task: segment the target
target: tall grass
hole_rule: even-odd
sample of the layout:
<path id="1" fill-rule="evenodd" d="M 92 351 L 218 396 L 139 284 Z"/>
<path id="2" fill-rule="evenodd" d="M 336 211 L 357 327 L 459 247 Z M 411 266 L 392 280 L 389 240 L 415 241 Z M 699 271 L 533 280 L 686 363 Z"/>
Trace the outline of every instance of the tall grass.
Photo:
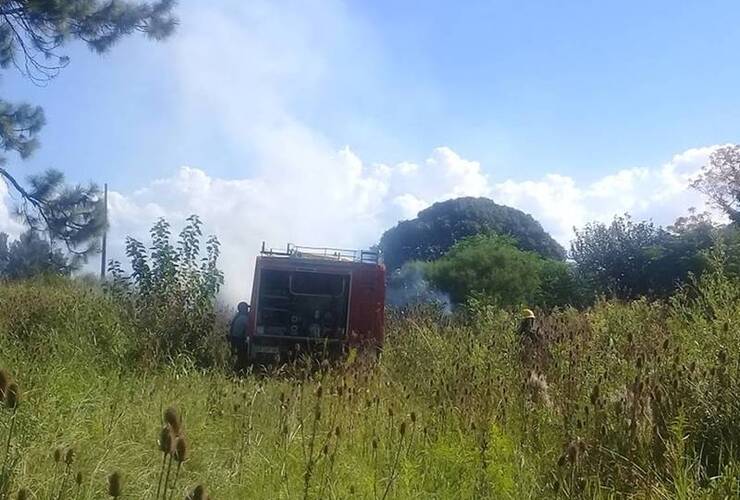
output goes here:
<path id="1" fill-rule="evenodd" d="M 24 388 L 24 400 L 16 413 L 10 454 L 14 459 L 8 495 L 26 487 L 37 498 L 56 498 L 63 483 L 64 464 L 54 466 L 53 449 L 75 449 L 68 477 L 80 471 L 80 485 L 65 481 L 66 498 L 107 498 L 110 476 L 117 474 L 122 498 L 154 498 L 159 486 L 171 498 L 223 498 L 563 498 L 736 498 L 740 479 L 740 337 L 735 326 L 740 318 L 740 287 L 720 274 L 709 274 L 668 302 L 601 302 L 588 311 L 562 310 L 538 318 L 546 347 L 538 363 L 523 357 L 516 333 L 516 316 L 499 309 L 477 305 L 454 317 L 424 309 L 389 315 L 387 345 L 377 365 L 353 357 L 340 367 L 299 362 L 264 373 L 235 377 L 223 368 L 203 369 L 184 356 L 154 367 L 141 352 L 141 337 L 118 305 L 95 290 L 64 282 L 3 285 L 0 289 L 0 362 Z M 162 487 L 162 467 L 176 451 L 161 449 L 162 414 L 175 404 L 188 442 L 187 460 L 173 462 L 168 486 Z M 5 442 L 10 423 L 8 411 L 0 413 L 0 442 Z"/>

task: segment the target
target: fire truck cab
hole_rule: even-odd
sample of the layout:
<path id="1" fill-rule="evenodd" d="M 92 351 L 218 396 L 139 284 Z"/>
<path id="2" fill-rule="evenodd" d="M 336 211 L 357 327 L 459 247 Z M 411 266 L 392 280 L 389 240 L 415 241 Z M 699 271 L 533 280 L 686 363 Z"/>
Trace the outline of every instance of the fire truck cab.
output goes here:
<path id="1" fill-rule="evenodd" d="M 282 357 L 301 352 L 336 355 L 346 352 L 349 347 L 368 348 L 376 352 L 383 342 L 385 287 L 385 271 L 377 252 L 295 246 L 288 244 L 285 250 L 267 249 L 263 243 L 260 255 L 256 258 L 247 341 L 248 357 L 252 360 L 262 357 Z"/>

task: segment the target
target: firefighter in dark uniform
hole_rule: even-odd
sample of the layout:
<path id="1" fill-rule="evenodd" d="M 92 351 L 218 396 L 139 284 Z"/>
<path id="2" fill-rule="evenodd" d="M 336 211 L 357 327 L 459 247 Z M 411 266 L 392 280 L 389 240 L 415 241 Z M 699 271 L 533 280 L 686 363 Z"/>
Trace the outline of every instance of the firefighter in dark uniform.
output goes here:
<path id="1" fill-rule="evenodd" d="M 237 307 L 237 312 L 231 322 L 228 336 L 231 349 L 232 355 L 236 360 L 236 368 L 242 368 L 246 361 L 246 336 L 249 319 L 249 305 L 245 302 L 240 302 Z"/>

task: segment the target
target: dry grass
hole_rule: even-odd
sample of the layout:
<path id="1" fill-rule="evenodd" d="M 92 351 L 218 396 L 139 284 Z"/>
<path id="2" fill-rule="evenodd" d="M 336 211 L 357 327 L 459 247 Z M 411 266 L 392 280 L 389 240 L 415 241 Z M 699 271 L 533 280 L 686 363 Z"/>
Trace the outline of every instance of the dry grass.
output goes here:
<path id="1" fill-rule="evenodd" d="M 378 365 L 356 362 L 337 367 L 294 365 L 270 373 L 236 378 L 221 369 L 199 370 L 184 357 L 156 370 L 138 365 L 130 357 L 136 337 L 113 304 L 95 292 L 58 284 L 23 284 L 0 288 L 1 363 L 25 389 L 8 455 L 14 458 L 9 496 L 26 487 L 37 498 L 104 498 L 116 492 L 119 498 L 157 498 L 185 498 L 547 498 L 551 497 L 732 498 L 738 494 L 740 434 L 740 342 L 733 325 L 740 319 L 739 287 L 720 276 L 708 276 L 704 282 L 670 303 L 602 303 L 587 312 L 565 311 L 540 318 L 546 347 L 535 368 L 522 356 L 515 333 L 515 320 L 504 311 L 479 307 L 453 319 L 426 310 L 389 318 L 388 345 Z M 0 439 L 7 436 L 11 413 L 6 407 L 0 415 Z M 55 464 L 54 450 L 75 449 L 70 465 L 63 450 Z M 177 450 L 178 436 L 187 436 L 187 450 Z"/>

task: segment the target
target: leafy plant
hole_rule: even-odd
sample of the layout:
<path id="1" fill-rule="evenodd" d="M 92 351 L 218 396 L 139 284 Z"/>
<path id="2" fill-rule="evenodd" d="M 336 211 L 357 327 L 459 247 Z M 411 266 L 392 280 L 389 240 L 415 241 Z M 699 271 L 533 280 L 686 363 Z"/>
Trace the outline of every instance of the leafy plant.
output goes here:
<path id="1" fill-rule="evenodd" d="M 148 248 L 141 242 L 129 236 L 126 241 L 126 253 L 130 261 L 131 272 L 127 275 L 119 262 L 113 260 L 109 266 L 111 278 L 106 287 L 112 296 L 126 303 L 132 315 L 132 320 L 147 342 L 143 346 L 142 355 L 154 354 L 157 359 L 172 359 L 182 354 L 193 355 L 198 363 L 207 364 L 215 362 L 217 357 L 212 349 L 217 333 L 215 305 L 216 297 L 223 282 L 223 274 L 217 266 L 220 249 L 219 240 L 214 236 L 207 237 L 205 244 L 205 253 L 201 252 L 202 223 L 196 215 L 191 215 L 174 245 L 171 240 L 171 227 L 164 218 L 156 222 L 150 232 L 152 245 Z"/>
<path id="2" fill-rule="evenodd" d="M 578 305 L 582 300 L 578 297 L 579 289 L 573 269 L 566 263 L 540 257 L 537 253 L 519 250 L 511 238 L 493 235 L 478 235 L 459 242 L 448 252 L 438 260 L 424 264 L 425 275 L 434 287 L 449 294 L 453 302 L 462 303 L 473 297 L 494 303 L 500 306 L 512 306 L 522 304 L 535 304 L 546 306 Z"/>

